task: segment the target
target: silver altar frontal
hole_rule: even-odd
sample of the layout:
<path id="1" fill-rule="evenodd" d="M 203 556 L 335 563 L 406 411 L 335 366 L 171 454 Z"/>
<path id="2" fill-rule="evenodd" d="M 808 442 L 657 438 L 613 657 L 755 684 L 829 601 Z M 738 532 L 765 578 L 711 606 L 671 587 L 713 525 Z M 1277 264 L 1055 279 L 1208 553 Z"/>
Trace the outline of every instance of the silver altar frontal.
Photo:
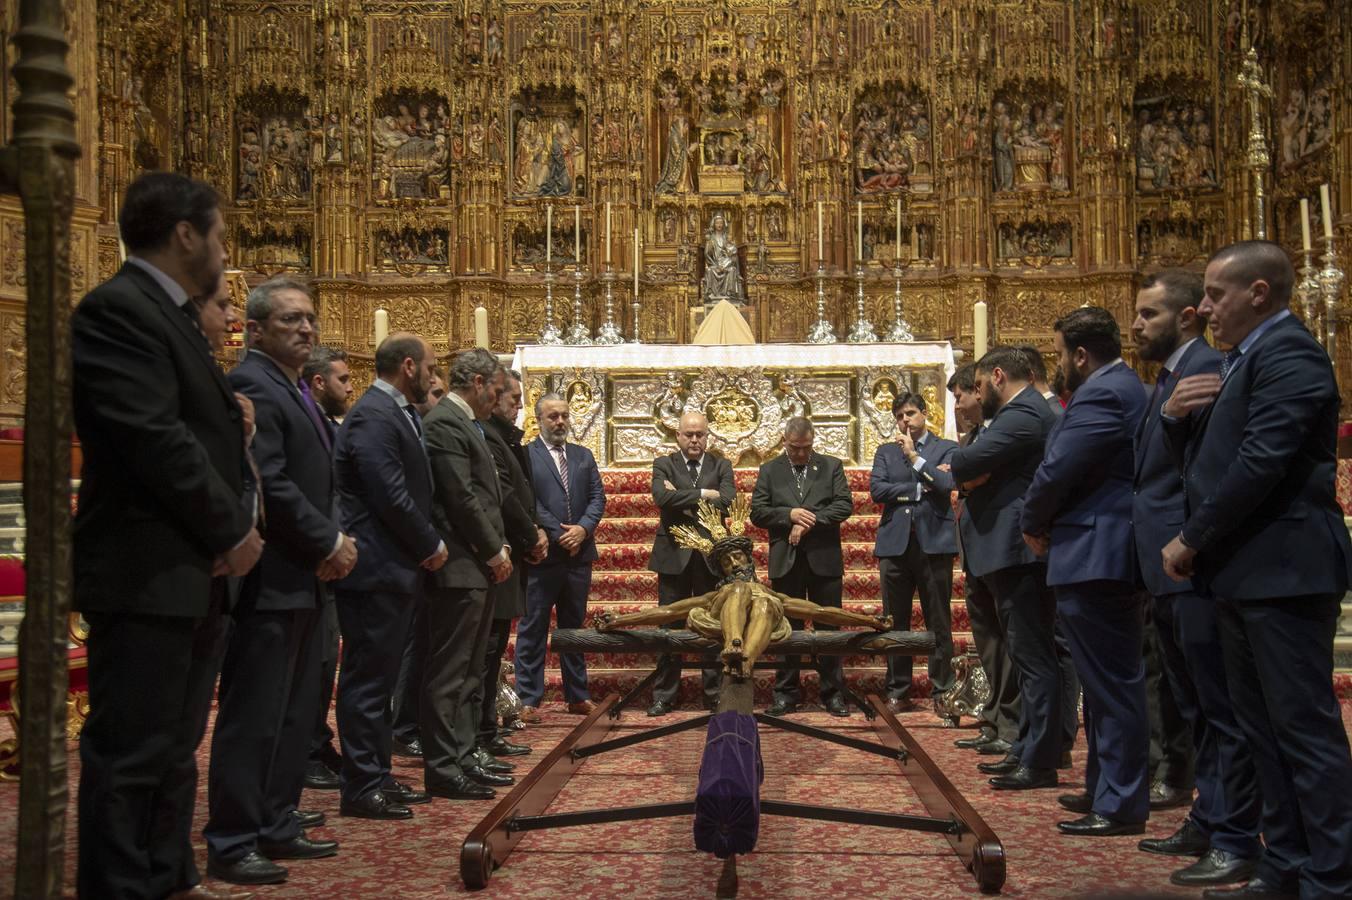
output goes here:
<path id="1" fill-rule="evenodd" d="M 676 450 L 675 436 L 680 417 L 687 411 L 703 412 L 709 420 L 710 448 L 738 466 L 754 466 L 780 453 L 784 423 L 793 416 L 807 416 L 815 424 L 816 451 L 842 458 L 848 464 L 869 465 L 878 446 L 895 436 L 891 402 L 904 391 L 925 397 L 931 429 L 948 438 L 956 437 L 952 397 L 945 387 L 955 368 L 953 349 L 947 341 L 897 344 L 619 345 L 606 347 L 519 345 L 512 365 L 523 374 L 525 409 L 523 426 L 530 437 L 539 432 L 533 413 L 535 399 L 548 392 L 558 393 L 569 403 L 573 441 L 592 449 L 600 466 L 648 466 L 656 456 Z"/>

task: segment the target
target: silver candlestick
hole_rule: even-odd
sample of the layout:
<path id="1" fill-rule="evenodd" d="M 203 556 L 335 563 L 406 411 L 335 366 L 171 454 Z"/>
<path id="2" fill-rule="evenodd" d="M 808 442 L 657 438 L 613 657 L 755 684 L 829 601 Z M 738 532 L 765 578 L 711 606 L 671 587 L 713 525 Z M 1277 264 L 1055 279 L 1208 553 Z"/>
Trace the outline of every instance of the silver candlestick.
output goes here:
<path id="1" fill-rule="evenodd" d="M 632 293 L 631 305 L 631 309 L 633 324 L 633 331 L 631 343 L 637 344 L 641 343 L 640 334 L 641 308 L 639 292 L 636 283 Z"/>
<path id="2" fill-rule="evenodd" d="M 1336 365 L 1337 360 L 1336 351 L 1338 314 L 1345 274 L 1338 266 L 1336 245 L 1334 237 L 1325 237 L 1324 266 L 1317 277 L 1324 304 L 1325 328 L 1326 337 L 1324 342 L 1327 352 Z"/>
<path id="3" fill-rule="evenodd" d="M 569 328 L 564 338 L 564 344 L 579 346 L 587 346 L 593 343 L 590 330 L 583 322 L 582 295 L 581 291 L 584 275 L 579 265 L 574 272 L 573 324 Z"/>
<path id="4" fill-rule="evenodd" d="M 826 318 L 825 297 L 824 285 L 826 276 L 823 264 L 819 261 L 815 277 L 817 281 L 817 318 L 807 335 L 806 342 L 814 344 L 833 344 L 838 341 L 832 323 Z"/>
<path id="5" fill-rule="evenodd" d="M 865 276 L 864 264 L 861 259 L 856 269 L 855 276 L 857 282 L 856 301 L 856 316 L 855 321 L 847 337 L 849 343 L 878 343 L 878 336 L 873 326 L 866 316 L 864 284 Z"/>
<path id="6" fill-rule="evenodd" d="M 555 323 L 552 290 L 555 276 L 550 266 L 547 262 L 544 276 L 545 284 L 545 307 L 544 311 L 545 323 L 539 338 L 538 343 L 542 345 L 558 345 L 564 343 L 563 333 Z"/>
<path id="7" fill-rule="evenodd" d="M 906 266 L 910 261 L 909 257 L 904 262 L 898 257 L 893 271 L 894 277 L 893 322 L 884 339 L 888 342 L 899 343 L 913 342 L 914 338 L 911 328 L 903 316 L 901 287 L 902 279 Z"/>
<path id="8" fill-rule="evenodd" d="M 615 321 L 614 316 L 613 284 L 616 277 L 615 273 L 607 267 L 601 276 L 604 286 L 605 308 L 605 320 L 600 327 L 594 340 L 595 345 L 614 345 L 623 343 L 624 339 L 621 329 Z"/>
<path id="9" fill-rule="evenodd" d="M 1304 263 L 1300 270 L 1301 278 L 1295 290 L 1307 330 L 1322 344 L 1324 339 L 1320 322 L 1320 308 L 1321 290 L 1318 278 L 1318 271 L 1314 262 L 1314 253 L 1312 248 L 1303 249 Z"/>

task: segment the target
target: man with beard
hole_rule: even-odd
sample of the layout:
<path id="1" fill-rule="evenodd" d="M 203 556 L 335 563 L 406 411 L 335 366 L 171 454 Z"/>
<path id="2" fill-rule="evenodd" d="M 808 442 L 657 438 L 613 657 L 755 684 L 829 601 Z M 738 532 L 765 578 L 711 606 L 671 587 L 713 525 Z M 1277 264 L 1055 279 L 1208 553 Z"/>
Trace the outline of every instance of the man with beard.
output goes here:
<path id="1" fill-rule="evenodd" d="M 1020 520 L 1024 541 L 1038 556 L 1047 555 L 1047 581 L 1055 593 L 1058 613 L 1084 692 L 1084 714 L 1089 753 L 1086 777 L 1088 808 L 1081 819 L 1059 823 L 1062 832 L 1082 837 L 1142 833 L 1148 813 L 1148 720 L 1142 659 L 1143 608 L 1136 589 L 1131 492 L 1133 465 L 1132 439 L 1147 402 L 1139 377 L 1121 359 L 1120 329 L 1110 312 L 1086 306 L 1064 316 L 1054 324 L 1056 348 L 1072 401 L 1047 438 L 1045 456 L 1025 494 Z"/>
<path id="2" fill-rule="evenodd" d="M 1135 542 L 1142 578 L 1153 599 L 1154 643 L 1158 646 L 1165 690 L 1170 691 L 1195 750 L 1197 797 L 1181 827 L 1168 838 L 1141 840 L 1139 847 L 1147 852 L 1203 858 L 1170 876 L 1172 882 L 1187 885 L 1232 883 L 1248 877 L 1262 848 L 1258 837 L 1260 802 L 1251 752 L 1231 708 L 1214 599 L 1199 595 L 1190 579 L 1175 581 L 1164 574 L 1160 553 L 1185 517 L 1178 472 L 1165 441 L 1158 413 L 1181 380 L 1195 374 L 1211 374 L 1219 370 L 1221 356 L 1202 339 L 1207 323 L 1196 310 L 1203 300 L 1203 277 L 1183 270 L 1169 269 L 1145 278 L 1136 299 L 1137 316 L 1132 329 L 1141 360 L 1162 364 L 1144 419 L 1136 433 L 1134 499 Z"/>
<path id="3" fill-rule="evenodd" d="M 395 333 L 382 342 L 375 353 L 376 380 L 347 415 L 334 448 L 335 477 L 342 525 L 363 550 L 353 571 L 336 586 L 336 602 L 343 644 L 336 713 L 343 758 L 341 814 L 372 819 L 411 819 L 409 804 L 428 801 L 428 795 L 394 781 L 390 773 L 390 700 L 413 610 L 425 589 L 426 573 L 438 571 L 447 561 L 448 548 L 431 523 L 432 478 L 423 444 L 421 419 L 413 405 L 425 401 L 435 360 L 428 342 L 410 333 Z"/>
<path id="4" fill-rule="evenodd" d="M 971 443 L 958 449 L 950 459 L 952 474 L 966 495 L 964 514 L 958 519 L 965 563 L 973 579 L 993 595 L 1019 685 L 1021 699 L 1019 737 L 1001 761 L 977 765 L 980 770 L 994 776 L 989 782 L 996 789 L 1020 790 L 1055 786 L 1062 753 L 1063 680 L 1054 643 L 1055 599 L 1046 585 L 1046 564 L 1023 540 L 1019 522 L 1025 492 L 1041 462 L 1046 437 L 1057 420 L 1031 382 L 1031 371 L 1025 356 L 1013 347 L 996 347 L 977 362 L 975 376 L 983 417 L 990 420 Z"/>
<path id="5" fill-rule="evenodd" d="M 72 317 L 73 412 L 85 459 L 73 535 L 73 605 L 88 621 L 88 670 L 91 712 L 80 737 L 77 893 L 82 897 L 223 896 L 201 886 L 190 836 L 197 785 L 196 751 L 205 731 L 228 622 L 226 575 L 243 576 L 254 567 L 264 546 L 255 524 L 257 505 L 245 491 L 245 415 L 196 324 L 190 297 L 212 295 L 219 287 L 226 258 L 219 198 L 209 186 L 172 173 L 152 172 L 130 184 L 118 220 L 129 258 L 116 275 L 83 298 Z"/>

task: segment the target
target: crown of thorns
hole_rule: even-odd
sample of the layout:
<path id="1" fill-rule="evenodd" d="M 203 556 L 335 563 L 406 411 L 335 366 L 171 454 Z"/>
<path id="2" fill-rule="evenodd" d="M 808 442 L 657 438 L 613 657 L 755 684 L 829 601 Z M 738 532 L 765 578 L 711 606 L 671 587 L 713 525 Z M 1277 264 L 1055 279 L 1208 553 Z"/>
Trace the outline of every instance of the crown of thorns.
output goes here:
<path id="1" fill-rule="evenodd" d="M 750 554 L 753 542 L 744 533 L 750 510 L 749 496 L 739 494 L 730 506 L 726 528 L 717 508 L 704 499 L 700 501 L 697 514 L 698 526 L 691 525 L 673 526 L 670 530 L 674 541 L 683 548 L 698 551 L 707 558 L 713 560 L 737 548 Z"/>

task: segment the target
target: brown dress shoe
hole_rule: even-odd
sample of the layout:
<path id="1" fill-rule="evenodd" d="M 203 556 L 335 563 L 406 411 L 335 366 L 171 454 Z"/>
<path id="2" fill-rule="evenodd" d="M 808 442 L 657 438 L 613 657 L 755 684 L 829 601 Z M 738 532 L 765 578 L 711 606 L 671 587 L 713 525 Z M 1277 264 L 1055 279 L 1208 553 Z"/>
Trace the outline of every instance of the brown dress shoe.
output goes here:
<path id="1" fill-rule="evenodd" d="M 529 724 L 537 724 L 542 721 L 542 717 L 537 707 L 529 706 L 524 706 L 518 718 L 521 722 Z"/>
<path id="2" fill-rule="evenodd" d="M 210 889 L 201 883 L 189 889 L 175 892 L 169 895 L 168 900 L 249 900 L 255 895 L 251 892 L 239 892 L 222 889 Z"/>
<path id="3" fill-rule="evenodd" d="M 575 715 L 589 715 L 595 708 L 595 704 L 590 700 L 584 700 L 576 703 L 569 703 L 567 706 L 567 713 Z"/>

